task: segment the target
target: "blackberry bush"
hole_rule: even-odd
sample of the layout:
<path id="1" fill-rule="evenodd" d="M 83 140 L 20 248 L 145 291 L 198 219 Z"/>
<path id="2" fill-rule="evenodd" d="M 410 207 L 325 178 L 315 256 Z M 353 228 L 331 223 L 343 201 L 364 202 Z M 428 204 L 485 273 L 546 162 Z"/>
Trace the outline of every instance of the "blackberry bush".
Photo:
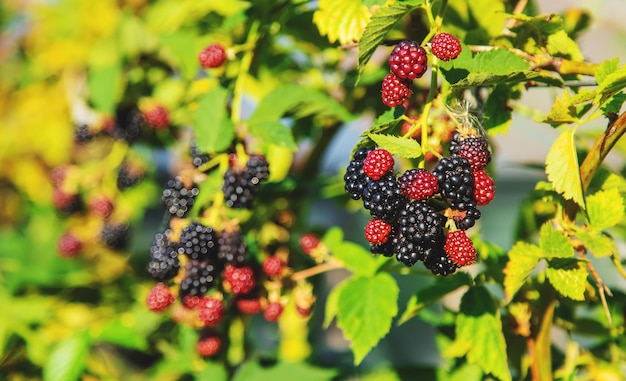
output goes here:
<path id="1" fill-rule="evenodd" d="M 217 234 L 212 227 L 206 226 L 198 221 L 193 221 L 182 230 L 178 244 L 178 253 L 183 254 L 193 260 L 198 260 L 202 261 L 209 260 L 216 263 L 217 255 L 219 251 L 219 239 Z"/>
<path id="2" fill-rule="evenodd" d="M 193 205 L 195 199 L 199 192 L 198 188 L 194 186 L 187 187 L 179 176 L 169 180 L 165 189 L 163 190 L 161 200 L 167 211 L 172 215 L 178 217 L 184 217 Z"/>

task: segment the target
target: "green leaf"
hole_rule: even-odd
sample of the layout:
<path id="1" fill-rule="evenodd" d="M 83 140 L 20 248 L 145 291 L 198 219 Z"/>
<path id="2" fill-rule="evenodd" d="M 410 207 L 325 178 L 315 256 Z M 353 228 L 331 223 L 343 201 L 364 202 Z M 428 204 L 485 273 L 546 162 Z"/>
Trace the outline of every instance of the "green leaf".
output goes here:
<path id="1" fill-rule="evenodd" d="M 454 343 L 443 352 L 444 357 L 459 357 L 466 354 L 468 363 L 478 365 L 484 373 L 488 373 L 501 380 L 506 381 L 511 380 L 508 364 L 505 339 L 497 305 L 487 290 L 483 287 L 471 287 L 463 296 L 461 300 L 460 309 L 456 324 L 456 338 Z"/>
<path id="2" fill-rule="evenodd" d="M 328 295 L 326 299 L 325 309 L 325 313 L 323 325 L 324 328 L 328 328 L 334 319 L 337 315 L 339 310 L 339 299 L 350 278 L 347 278 L 340 283 L 335 285 L 331 290 Z"/>
<path id="3" fill-rule="evenodd" d="M 107 115 L 114 115 L 115 107 L 121 96 L 122 74 L 121 62 L 117 61 L 107 66 L 92 68 L 88 72 L 88 77 L 89 97 L 94 106 L 94 109 Z"/>
<path id="4" fill-rule="evenodd" d="M 602 106 L 608 101 L 617 93 L 622 91 L 626 86 L 626 66 L 622 66 L 622 67 L 615 71 L 607 75 L 601 83 L 600 82 L 597 91 L 598 93 L 594 102 L 597 106 Z"/>
<path id="5" fill-rule="evenodd" d="M 380 8 L 374 13 L 366 27 L 359 42 L 358 65 L 360 74 L 364 71 L 365 66 L 369 61 L 377 48 L 381 43 L 386 35 L 404 15 L 422 5 L 425 1 L 409 1 L 405 2 L 397 2 L 389 4 Z"/>
<path id="6" fill-rule="evenodd" d="M 287 113 L 291 112 L 300 117 L 315 115 L 326 117 L 342 121 L 347 121 L 354 118 L 345 108 L 345 107 L 326 94 L 311 88 L 289 84 L 278 86 L 265 95 L 256 108 L 248 121 L 249 128 L 254 128 L 253 125 L 265 122 L 276 122 Z"/>
<path id="7" fill-rule="evenodd" d="M 328 229 L 322 237 L 321 240 L 328 248 L 332 247 L 336 247 L 342 243 L 344 239 L 343 228 L 335 226 Z"/>
<path id="8" fill-rule="evenodd" d="M 228 94 L 227 90 L 221 87 L 216 87 L 205 94 L 201 96 L 197 103 L 197 108 L 192 113 L 193 126 L 198 147 L 203 152 L 213 153 L 222 151 L 229 147 L 235 134 L 234 126 L 227 114 L 226 105 Z"/>
<path id="9" fill-rule="evenodd" d="M 507 133 L 512 121 L 512 110 L 509 104 L 512 93 L 511 85 L 501 84 L 497 84 L 491 91 L 484 107 L 485 116 L 483 126 L 490 134 L 503 133 Z"/>
<path id="10" fill-rule="evenodd" d="M 374 257 L 371 252 L 360 245 L 352 242 L 345 241 L 337 245 L 328 247 L 332 253 L 333 257 L 342 262 L 345 267 L 346 268 L 356 274 L 365 275 L 373 275 L 384 262 L 384 257 L 378 256 Z"/>
<path id="11" fill-rule="evenodd" d="M 619 57 L 616 57 L 611 59 L 603 61 L 597 68 L 595 74 L 596 83 L 601 84 L 605 80 L 608 75 L 617 71 L 620 67 Z"/>
<path id="12" fill-rule="evenodd" d="M 191 80 L 196 76 L 200 69 L 197 55 L 200 49 L 198 42 L 198 38 L 195 34 L 185 30 L 180 30 L 171 34 L 162 36 L 161 40 L 166 49 L 166 58 L 174 67 L 178 67 L 184 79 Z"/>
<path id="13" fill-rule="evenodd" d="M 273 144 L 278 146 L 287 148 L 293 151 L 297 150 L 297 145 L 289 128 L 276 119 L 275 121 L 264 121 L 259 123 L 249 124 L 249 130 L 250 134 L 264 143 Z"/>
<path id="14" fill-rule="evenodd" d="M 613 95 L 609 98 L 607 100 L 601 107 L 604 114 L 613 113 L 618 114 L 622 108 L 623 105 L 626 100 L 626 93 L 620 92 Z"/>
<path id="15" fill-rule="evenodd" d="M 530 81 L 543 82 L 553 85 L 559 85 L 560 81 L 551 77 L 545 76 L 540 73 L 528 70 L 521 71 L 513 71 L 503 74 L 497 74 L 486 72 L 471 72 L 464 78 L 453 84 L 452 88 L 454 90 L 480 86 L 486 87 L 505 83 L 509 85 L 517 83 Z"/>
<path id="16" fill-rule="evenodd" d="M 241 365 L 233 377 L 233 381 L 264 380 L 287 380 L 310 381 L 317 381 L 332 380 L 337 376 L 338 370 L 316 367 L 303 362 L 291 362 L 281 361 L 271 366 L 263 366 L 255 361 L 248 361 Z"/>
<path id="17" fill-rule="evenodd" d="M 145 333 L 135 327 L 131 327 L 119 320 L 115 320 L 108 323 L 95 339 L 99 341 L 104 341 L 124 347 L 143 351 L 148 348 L 148 344 Z"/>
<path id="18" fill-rule="evenodd" d="M 581 230 L 576 233 L 576 237 L 581 240 L 586 249 L 590 252 L 596 257 L 602 257 L 610 255 L 617 253 L 617 248 L 615 242 L 612 238 L 602 234 L 595 233 L 593 234 L 583 230 Z"/>
<path id="19" fill-rule="evenodd" d="M 78 380 L 82 374 L 85 367 L 90 345 L 89 337 L 85 334 L 77 334 L 58 343 L 51 352 L 47 362 L 44 366 L 43 371 L 43 381 L 67 381 Z"/>
<path id="20" fill-rule="evenodd" d="M 317 27 L 321 35 L 325 35 L 331 43 L 338 42 L 343 45 L 356 42 L 360 39 L 364 28 L 370 20 L 371 14 L 367 7 L 359 0 L 318 0 L 318 8 L 313 15 L 313 22 Z"/>
<path id="21" fill-rule="evenodd" d="M 470 86 L 495 84 L 507 81 L 523 81 L 529 79 L 538 77 L 538 73 L 529 70 L 529 63 L 520 57 L 505 49 L 495 49 L 479 53 L 472 57 L 467 46 L 462 45 L 463 50 L 457 59 L 441 64 L 441 69 L 443 74 L 447 81 L 457 87 L 466 87 Z"/>
<path id="22" fill-rule="evenodd" d="M 542 258 L 561 258 L 572 257 L 574 254 L 573 247 L 569 239 L 562 231 L 555 229 L 550 222 L 545 222 L 540 229 L 539 246 L 542 252 Z"/>
<path id="23" fill-rule="evenodd" d="M 424 308 L 438 301 L 446 295 L 456 290 L 461 287 L 471 285 L 473 281 L 470 275 L 464 272 L 459 272 L 455 274 L 444 278 L 439 277 L 435 279 L 434 283 L 420 290 L 414 295 L 409 300 L 403 314 L 399 319 L 397 324 L 399 325 L 404 323 L 419 313 Z"/>
<path id="24" fill-rule="evenodd" d="M 404 138 L 396 136 L 370 133 L 368 135 L 378 146 L 387 150 L 393 155 L 395 155 L 406 158 L 417 158 L 422 155 L 420 143 L 414 139 Z"/>
<path id="25" fill-rule="evenodd" d="M 215 361 L 204 361 L 200 370 L 194 372 L 195 379 L 199 381 L 203 380 L 220 381 L 228 381 L 229 377 L 228 372 L 223 364 Z"/>
<path id="26" fill-rule="evenodd" d="M 580 301 L 584 300 L 584 293 L 587 282 L 587 271 L 584 261 L 573 258 L 557 258 L 549 261 L 546 271 L 547 278 L 556 290 L 562 295 L 571 299 Z"/>
<path id="27" fill-rule="evenodd" d="M 546 48 L 551 55 L 556 56 L 568 57 L 570 59 L 574 61 L 583 62 L 584 57 L 577 43 L 571 38 L 568 35 L 564 30 L 560 30 L 548 36 Z"/>
<path id="28" fill-rule="evenodd" d="M 587 197 L 587 213 L 588 225 L 591 232 L 599 233 L 601 231 L 612 227 L 621 222 L 624 217 L 624 199 L 616 188 L 599 191 Z"/>
<path id="29" fill-rule="evenodd" d="M 370 350 L 389 332 L 393 317 L 398 313 L 397 300 L 400 292 L 395 280 L 387 273 L 379 273 L 371 277 L 356 276 L 349 279 L 339 295 L 337 323 L 350 343 L 351 348 L 354 354 L 354 363 L 359 364 Z"/>
<path id="30" fill-rule="evenodd" d="M 577 155 L 574 140 L 574 133 L 572 129 L 565 129 L 557 138 L 550 149 L 546 159 L 546 171 L 549 181 L 553 184 L 556 191 L 563 195 L 564 198 L 572 200 L 578 204 L 581 208 L 585 209 L 585 203 L 583 198 L 583 194 Z"/>
<path id="31" fill-rule="evenodd" d="M 526 281 L 537 264 L 542 254 L 541 250 L 538 246 L 524 242 L 518 241 L 512 248 L 509 253 L 509 260 L 504 270 L 505 277 L 504 282 L 505 295 L 508 301 L 511 301 L 514 296 L 521 287 Z"/>
<path id="32" fill-rule="evenodd" d="M 587 98 L 583 98 L 584 93 L 573 99 L 571 95 L 568 91 L 564 91 L 561 96 L 556 98 L 552 106 L 550 111 L 546 117 L 542 122 L 557 125 L 561 124 L 572 123 L 578 120 L 575 107 L 573 105 Z"/>

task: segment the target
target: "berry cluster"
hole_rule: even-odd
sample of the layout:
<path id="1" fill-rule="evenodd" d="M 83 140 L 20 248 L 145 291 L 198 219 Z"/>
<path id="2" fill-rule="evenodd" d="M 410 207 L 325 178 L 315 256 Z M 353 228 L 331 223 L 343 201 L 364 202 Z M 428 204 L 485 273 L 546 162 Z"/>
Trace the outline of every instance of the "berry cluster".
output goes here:
<path id="1" fill-rule="evenodd" d="M 372 219 L 365 225 L 365 237 L 370 244 L 372 253 L 393 256 L 407 266 L 413 266 L 420 260 L 433 274 L 446 276 L 453 273 L 460 267 L 472 264 L 476 259 L 476 252 L 471 240 L 466 234 L 466 230 L 472 227 L 481 215 L 476 206 L 486 206 L 494 197 L 494 182 L 484 170 L 490 159 L 488 143 L 483 136 L 464 133 L 455 133 L 450 156 L 442 157 L 432 171 L 422 168 L 409 169 L 400 174 L 394 172 L 394 161 L 392 155 L 384 149 L 359 148 L 354 154 L 344 174 L 345 191 L 354 199 L 362 199 L 364 208 L 369 210 Z"/>
<path id="2" fill-rule="evenodd" d="M 228 207 L 238 209 L 250 209 L 260 188 L 261 182 L 269 178 L 269 165 L 265 157 L 260 154 L 251 154 L 244 166 L 238 166 L 236 160 L 231 160 L 232 164 L 224 174 L 222 190 L 224 195 L 225 202 Z"/>

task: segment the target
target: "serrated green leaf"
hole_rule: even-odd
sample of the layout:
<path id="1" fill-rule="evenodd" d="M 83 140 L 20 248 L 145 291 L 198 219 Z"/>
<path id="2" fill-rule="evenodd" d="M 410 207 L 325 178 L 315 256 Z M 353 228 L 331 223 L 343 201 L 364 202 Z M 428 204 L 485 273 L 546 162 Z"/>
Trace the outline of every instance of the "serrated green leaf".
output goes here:
<path id="1" fill-rule="evenodd" d="M 376 134 L 370 134 L 367 135 L 380 147 L 390 152 L 391 154 L 406 158 L 417 158 L 422 155 L 421 146 L 415 139 L 405 138 L 390 135 Z"/>
<path id="2" fill-rule="evenodd" d="M 576 115 L 576 108 L 572 105 L 576 103 L 572 100 L 571 94 L 567 91 L 564 91 L 561 96 L 557 97 L 554 102 L 550 111 L 546 117 L 542 122 L 556 125 L 560 124 L 569 123 L 573 123 L 578 119 Z M 575 101 L 578 102 L 578 99 Z"/>
<path id="3" fill-rule="evenodd" d="M 563 29 L 563 19 L 560 15 L 554 14 L 548 15 L 544 14 L 536 16 L 530 16 L 523 14 L 508 14 L 506 16 L 521 22 L 514 26 L 511 30 L 517 33 L 528 33 L 529 31 L 534 34 L 538 32 L 544 35 L 549 35 Z"/>
<path id="4" fill-rule="evenodd" d="M 334 258 L 340 261 L 344 266 L 346 268 L 356 274 L 365 275 L 373 275 L 376 271 L 384 262 L 380 258 L 380 256 L 374 257 L 369 250 L 358 244 L 345 241 L 335 246 L 329 247 Z"/>
<path id="5" fill-rule="evenodd" d="M 229 147 L 235 134 L 234 130 L 234 126 L 227 114 L 226 103 L 228 94 L 227 90 L 221 87 L 215 87 L 198 99 L 196 109 L 192 111 L 193 128 L 195 133 L 198 148 L 203 152 L 213 153 L 222 151 Z"/>
<path id="6" fill-rule="evenodd" d="M 594 88 L 593 90 L 589 89 L 580 89 L 578 92 L 573 95 L 571 95 L 568 102 L 570 106 L 573 105 L 577 105 L 588 102 L 594 99 L 596 95 L 597 92 Z"/>
<path id="7" fill-rule="evenodd" d="M 547 43 L 546 47 L 549 53 L 554 56 L 564 56 L 574 61 L 583 62 L 584 57 L 577 43 L 571 38 L 568 35 L 564 30 L 559 30 L 554 33 L 549 35 L 547 39 Z"/>
<path id="8" fill-rule="evenodd" d="M 249 124 L 249 128 L 248 130 L 250 134 L 264 143 L 271 144 L 286 148 L 293 151 L 297 150 L 297 145 L 289 128 L 276 119 L 275 121 L 265 121 L 258 123 Z"/>
<path id="9" fill-rule="evenodd" d="M 358 0 L 320 0 L 318 3 L 318 8 L 313 15 L 313 22 L 317 27 L 321 35 L 325 35 L 331 43 L 338 42 L 343 45 L 356 42 L 361 38 L 364 29 L 370 19 L 371 15 L 369 9 Z"/>
<path id="10" fill-rule="evenodd" d="M 398 312 L 397 301 L 399 290 L 397 283 L 388 273 L 381 272 L 371 277 L 356 276 L 349 279 L 339 296 L 337 322 L 349 342 L 354 355 L 354 363 L 359 364 L 370 350 L 389 332 L 392 320 Z"/>
<path id="11" fill-rule="evenodd" d="M 517 83 L 530 81 L 541 82 L 547 81 L 551 84 L 559 84 L 558 80 L 543 76 L 539 73 L 533 71 L 526 70 L 522 71 L 514 71 L 504 74 L 496 74 L 485 72 L 471 72 L 464 78 L 453 84 L 452 89 L 460 89 L 480 86 L 484 87 L 499 84 L 506 83 L 510 85 Z"/>
<path id="12" fill-rule="evenodd" d="M 626 88 L 626 66 L 622 66 L 622 67 L 606 76 L 603 81 L 599 83 L 597 90 L 598 93 L 594 102 L 596 105 L 601 106 L 609 100 L 612 96 Z"/>
<path id="13" fill-rule="evenodd" d="M 487 290 L 483 287 L 472 287 L 463 295 L 456 324 L 456 338 L 454 343 L 443 352 L 444 357 L 458 357 L 466 354 L 468 363 L 478 365 L 484 372 L 492 375 L 500 380 L 507 381 L 512 380 L 508 365 L 506 346 L 499 313 L 497 305 Z"/>
<path id="14" fill-rule="evenodd" d="M 456 290 L 461 287 L 471 285 L 473 281 L 470 275 L 464 272 L 460 272 L 445 278 L 436 278 L 433 284 L 428 286 L 425 288 L 420 290 L 410 298 L 402 315 L 397 322 L 398 325 L 402 324 L 418 314 L 422 309 L 439 300 L 446 295 Z"/>
<path id="15" fill-rule="evenodd" d="M 606 77 L 610 74 L 616 72 L 620 67 L 619 57 L 614 57 L 616 58 L 609 59 L 602 62 L 600 64 L 597 68 L 594 76 L 598 85 L 605 81 Z"/>
<path id="16" fill-rule="evenodd" d="M 303 362 L 292 362 L 282 361 L 270 366 L 262 365 L 255 361 L 247 361 L 239 367 L 233 378 L 233 381 L 264 380 L 287 380 L 310 381 L 318 381 L 333 380 L 337 375 L 338 370 L 316 367 Z"/>
<path id="17" fill-rule="evenodd" d="M 585 204 L 580 177 L 580 173 L 574 139 L 574 133 L 572 129 L 565 129 L 557 138 L 550 149 L 546 159 L 546 171 L 549 181 L 553 184 L 556 191 L 563 195 L 564 198 L 572 200 L 578 204 L 583 209 L 585 209 Z"/>
<path id="18" fill-rule="evenodd" d="M 550 222 L 546 222 L 540 227 L 539 245 L 543 258 L 561 258 L 572 257 L 574 254 L 573 247 L 568 237 L 561 231 L 554 228 Z"/>
<path id="19" fill-rule="evenodd" d="M 611 238 L 607 236 L 600 234 L 592 234 L 586 231 L 580 231 L 576 233 L 576 237 L 581 240 L 586 249 L 590 252 L 596 257 L 602 257 L 606 256 L 611 255 L 617 252 L 615 241 Z"/>
<path id="20" fill-rule="evenodd" d="M 505 295 L 507 300 L 511 301 L 514 296 L 521 287 L 526 281 L 537 264 L 541 256 L 541 250 L 538 246 L 524 242 L 518 241 L 509 252 L 509 260 L 504 270 L 505 277 L 504 282 Z"/>
<path id="21" fill-rule="evenodd" d="M 302 86 L 289 84 L 278 86 L 265 95 L 256 108 L 248 121 L 249 126 L 269 121 L 273 122 L 277 121 L 287 113 L 291 112 L 301 117 L 312 115 L 317 115 L 336 119 L 340 121 L 347 121 L 354 118 L 345 108 L 345 107 L 329 96 L 317 90 Z"/>
<path id="22" fill-rule="evenodd" d="M 504 84 L 497 84 L 491 91 L 485 105 L 484 110 L 485 116 L 483 126 L 490 134 L 503 133 L 507 132 L 512 122 L 512 113 L 509 104 L 511 97 L 511 86 Z"/>
<path id="23" fill-rule="evenodd" d="M 601 110 L 606 114 L 613 113 L 618 114 L 622 108 L 623 105 L 626 100 L 626 93 L 620 92 L 613 95 L 604 102 L 601 106 Z"/>
<path id="24" fill-rule="evenodd" d="M 572 258 L 559 258 L 550 260 L 546 272 L 547 277 L 554 288 L 562 295 L 571 299 L 580 301 L 584 300 L 584 293 L 587 282 L 587 272 L 584 261 Z"/>
<path id="25" fill-rule="evenodd" d="M 48 360 L 43 369 L 43 381 L 70 381 L 79 379 L 85 367 L 90 345 L 89 337 L 85 334 L 79 334 L 68 338 L 58 343 L 52 351 Z"/>
<path id="26" fill-rule="evenodd" d="M 599 191 L 587 197 L 587 213 L 588 225 L 591 232 L 599 233 L 601 231 L 612 227 L 618 224 L 624 217 L 624 199 L 616 188 Z"/>
<path id="27" fill-rule="evenodd" d="M 371 58 L 377 48 L 381 43 L 386 35 L 401 18 L 406 14 L 422 5 L 424 1 L 410 1 L 406 2 L 397 2 L 389 4 L 378 9 L 372 16 L 369 22 L 366 26 L 362 36 L 359 42 L 359 48 L 358 61 L 359 73 L 362 73 L 367 63 Z"/>
<path id="28" fill-rule="evenodd" d="M 351 278 L 347 278 L 341 282 L 333 287 L 330 291 L 326 299 L 324 320 L 323 325 L 324 328 L 328 328 L 333 320 L 337 316 L 339 309 L 339 299 L 344 287 L 346 287 L 347 282 Z"/>

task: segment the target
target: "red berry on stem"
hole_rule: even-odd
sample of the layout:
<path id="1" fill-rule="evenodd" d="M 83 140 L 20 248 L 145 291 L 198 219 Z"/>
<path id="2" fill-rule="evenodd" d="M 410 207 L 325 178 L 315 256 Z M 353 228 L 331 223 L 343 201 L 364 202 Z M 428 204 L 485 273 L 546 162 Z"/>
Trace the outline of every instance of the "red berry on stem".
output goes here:
<path id="1" fill-rule="evenodd" d="M 212 331 L 208 331 L 202 333 L 196 345 L 197 352 L 204 357 L 211 357 L 215 355 L 219 352 L 222 343 L 220 338 L 216 332 Z"/>
<path id="2" fill-rule="evenodd" d="M 262 268 L 265 274 L 266 274 L 270 277 L 278 277 L 282 275 L 286 265 L 285 261 L 274 255 L 266 258 L 262 264 Z"/>
<path id="3" fill-rule="evenodd" d="M 368 153 L 363 165 L 363 172 L 369 177 L 374 180 L 379 180 L 387 173 L 392 170 L 394 165 L 394 161 L 393 157 L 387 150 L 383 149 L 376 149 Z"/>
<path id="4" fill-rule="evenodd" d="M 223 276 L 224 278 L 224 286 L 225 290 L 233 293 L 234 294 L 246 294 L 250 292 L 256 284 L 252 268 L 246 266 L 238 267 L 231 265 L 227 265 L 224 270 Z"/>
<path id="5" fill-rule="evenodd" d="M 435 35 L 431 41 L 431 50 L 434 56 L 444 61 L 448 61 L 457 58 L 461 52 L 462 48 L 460 42 L 457 38 L 450 34 L 446 33 L 440 33 Z"/>
<path id="6" fill-rule="evenodd" d="M 366 224 L 365 229 L 365 237 L 370 244 L 375 245 L 380 245 L 384 243 L 389 239 L 389 235 L 393 227 L 388 223 L 380 219 L 372 219 Z"/>
<path id="7" fill-rule="evenodd" d="M 450 259 L 459 266 L 466 266 L 476 262 L 476 250 L 473 245 L 471 238 L 469 238 L 464 230 L 457 230 L 448 233 L 445 239 L 444 250 Z"/>
<path id="8" fill-rule="evenodd" d="M 270 322 L 273 322 L 277 321 L 280 317 L 284 309 L 284 307 L 281 303 L 277 302 L 270 302 L 265 309 L 263 314 L 265 319 Z"/>
<path id="9" fill-rule="evenodd" d="M 474 178 L 474 195 L 476 202 L 477 206 L 485 206 L 489 204 L 493 199 L 495 195 L 495 186 L 493 180 L 483 169 L 473 172 Z"/>
<path id="10" fill-rule="evenodd" d="M 160 105 L 152 105 L 144 110 L 142 110 L 142 114 L 148 126 L 153 128 L 159 130 L 165 129 L 169 127 L 171 123 L 169 112 L 164 106 Z"/>
<path id="11" fill-rule="evenodd" d="M 408 79 L 410 80 L 422 77 L 427 69 L 427 55 L 425 49 L 419 45 L 414 41 L 410 41 L 406 40 L 397 44 L 392 51 L 388 60 L 391 72 L 401 79 Z"/>
<path id="12" fill-rule="evenodd" d="M 312 250 L 316 248 L 320 244 L 320 240 L 319 239 L 316 235 L 309 233 L 308 233 L 301 236 L 299 242 L 301 248 L 305 254 L 310 255 Z"/>
<path id="13" fill-rule="evenodd" d="M 163 312 L 175 301 L 174 297 L 167 286 L 163 283 L 159 282 L 151 289 L 147 297 L 146 303 L 148 307 L 151 311 L 158 312 Z"/>
<path id="14" fill-rule="evenodd" d="M 112 202 L 107 196 L 103 195 L 98 195 L 90 199 L 89 204 L 89 209 L 92 214 L 99 217 L 103 219 L 107 219 L 111 214 L 114 207 Z"/>
<path id="15" fill-rule="evenodd" d="M 403 106 L 412 94 L 412 82 L 409 80 L 398 78 L 395 74 L 391 73 L 384 78 L 382 85 L 382 102 L 389 107 Z"/>
<path id="16" fill-rule="evenodd" d="M 416 200 L 423 200 L 429 198 L 439 190 L 437 177 L 426 169 L 422 168 L 412 169 L 408 170 L 398 179 L 400 186 L 400 192 L 407 197 Z"/>
<path id="17" fill-rule="evenodd" d="M 224 307 L 224 303 L 219 299 L 212 297 L 205 297 L 200 300 L 198 305 L 199 313 L 198 312 L 199 319 L 203 322 L 204 326 L 209 327 L 213 327 L 220 323 L 223 317 Z"/>
<path id="18" fill-rule="evenodd" d="M 81 252 L 82 248 L 82 242 L 74 234 L 70 233 L 64 233 L 60 238 L 57 245 L 57 249 L 58 253 L 61 257 L 68 258 L 73 258 L 77 256 Z"/>
<path id="19" fill-rule="evenodd" d="M 226 51 L 223 45 L 218 43 L 214 43 L 209 45 L 202 50 L 199 55 L 199 61 L 202 67 L 207 68 L 216 68 L 222 66 L 226 60 Z"/>
<path id="20" fill-rule="evenodd" d="M 236 299 L 236 305 L 239 310 L 240 311 L 245 314 L 252 315 L 259 313 L 262 309 L 262 304 L 260 298 L 254 297 L 241 296 Z"/>

